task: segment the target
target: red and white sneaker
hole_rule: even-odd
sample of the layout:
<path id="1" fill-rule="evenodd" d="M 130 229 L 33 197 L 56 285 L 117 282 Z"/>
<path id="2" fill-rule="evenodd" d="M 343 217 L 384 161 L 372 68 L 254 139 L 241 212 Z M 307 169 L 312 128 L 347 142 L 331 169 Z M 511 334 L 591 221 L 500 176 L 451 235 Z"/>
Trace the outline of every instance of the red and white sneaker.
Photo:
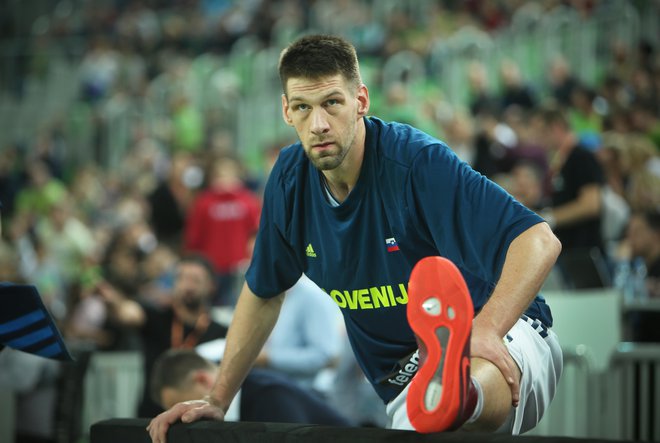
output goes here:
<path id="1" fill-rule="evenodd" d="M 421 433 L 441 432 L 458 428 L 471 416 L 476 406 L 477 394 L 470 377 L 470 340 L 473 317 L 473 304 L 466 284 L 458 268 L 450 261 L 441 257 L 426 257 L 418 262 L 411 273 L 408 289 L 409 300 L 407 310 L 408 321 L 416 336 L 420 351 L 420 368 L 410 384 L 407 399 L 408 418 L 415 429 Z"/>

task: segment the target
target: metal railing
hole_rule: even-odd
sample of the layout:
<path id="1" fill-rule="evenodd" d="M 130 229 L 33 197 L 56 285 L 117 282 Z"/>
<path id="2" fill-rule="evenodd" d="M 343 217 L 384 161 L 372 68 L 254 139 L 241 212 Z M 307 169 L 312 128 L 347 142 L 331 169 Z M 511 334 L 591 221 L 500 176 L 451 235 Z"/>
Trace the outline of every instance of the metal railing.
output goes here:
<path id="1" fill-rule="evenodd" d="M 620 344 L 612 356 L 609 372 L 608 388 L 613 392 L 611 400 L 613 414 L 607 422 L 614 424 L 613 435 L 617 438 L 642 441 L 660 441 L 660 344 L 635 343 L 625 342 Z"/>

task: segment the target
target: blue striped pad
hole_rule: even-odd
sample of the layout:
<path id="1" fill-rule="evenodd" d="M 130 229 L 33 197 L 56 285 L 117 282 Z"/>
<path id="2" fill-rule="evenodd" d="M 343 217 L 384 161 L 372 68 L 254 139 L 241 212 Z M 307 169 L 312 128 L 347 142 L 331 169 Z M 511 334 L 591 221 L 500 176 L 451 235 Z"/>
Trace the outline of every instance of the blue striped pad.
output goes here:
<path id="1" fill-rule="evenodd" d="M 27 327 L 45 318 L 45 313 L 41 310 L 35 310 L 35 311 L 5 323 L 0 323 L 0 334 L 7 334 Z"/>
<path id="2" fill-rule="evenodd" d="M 39 329 L 35 331 L 12 340 L 6 341 L 6 344 L 16 349 L 21 349 L 25 348 L 45 339 L 49 338 L 54 336 L 53 332 L 50 327 L 46 326 L 46 327 Z"/>
<path id="3" fill-rule="evenodd" d="M 61 345 L 57 342 L 54 343 L 46 347 L 35 352 L 35 354 L 48 358 L 57 356 L 62 353 L 62 349 Z"/>
<path id="4" fill-rule="evenodd" d="M 24 285 L 0 281 L 0 350 L 6 346 L 43 357 L 52 358 L 64 361 L 71 361 L 72 357 L 67 349 L 59 331 L 43 302 L 37 288 L 32 285 Z"/>

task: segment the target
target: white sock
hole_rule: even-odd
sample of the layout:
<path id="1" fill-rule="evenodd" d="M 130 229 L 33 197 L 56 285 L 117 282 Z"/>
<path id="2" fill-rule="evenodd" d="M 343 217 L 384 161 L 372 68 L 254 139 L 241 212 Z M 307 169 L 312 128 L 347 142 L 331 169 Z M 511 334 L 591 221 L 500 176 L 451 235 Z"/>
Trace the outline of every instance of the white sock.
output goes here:
<path id="1" fill-rule="evenodd" d="M 483 391 L 481 386 L 479 382 L 473 377 L 470 378 L 477 392 L 477 401 L 474 412 L 471 416 L 465 423 L 472 423 L 476 421 L 480 416 L 482 412 L 483 408 Z"/>

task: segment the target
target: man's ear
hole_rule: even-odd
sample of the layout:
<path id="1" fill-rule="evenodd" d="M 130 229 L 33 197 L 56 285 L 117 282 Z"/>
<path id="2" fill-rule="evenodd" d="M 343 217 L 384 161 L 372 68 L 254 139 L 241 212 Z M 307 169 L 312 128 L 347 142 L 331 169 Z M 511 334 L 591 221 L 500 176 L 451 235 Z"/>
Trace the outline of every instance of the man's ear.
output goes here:
<path id="1" fill-rule="evenodd" d="M 359 118 L 366 116 L 368 113 L 370 105 L 370 102 L 368 89 L 365 84 L 361 84 L 358 89 L 356 97 L 358 104 L 357 113 Z"/>
<path id="2" fill-rule="evenodd" d="M 193 382 L 201 384 L 205 388 L 210 390 L 212 388 L 215 381 L 215 374 L 210 371 L 200 369 L 193 373 Z"/>
<path id="3" fill-rule="evenodd" d="M 293 121 L 289 115 L 289 109 L 288 102 L 287 98 L 285 94 L 282 94 L 281 98 L 282 104 L 282 113 L 283 119 L 287 125 L 292 126 L 293 126 Z"/>

